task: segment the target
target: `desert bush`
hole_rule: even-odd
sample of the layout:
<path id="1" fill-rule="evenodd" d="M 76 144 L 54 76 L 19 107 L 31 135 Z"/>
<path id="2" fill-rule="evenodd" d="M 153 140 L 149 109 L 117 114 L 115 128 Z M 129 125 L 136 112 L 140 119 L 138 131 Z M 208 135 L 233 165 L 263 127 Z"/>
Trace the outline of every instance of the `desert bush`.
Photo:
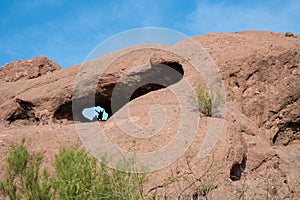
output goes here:
<path id="1" fill-rule="evenodd" d="M 51 193 L 51 189 L 52 185 L 51 181 L 49 178 L 49 174 L 47 170 L 43 170 L 43 174 L 40 174 L 40 165 L 42 160 L 42 156 L 40 155 L 36 155 L 33 159 L 28 166 L 24 174 L 21 176 L 20 181 L 21 187 L 19 187 L 19 191 L 22 197 L 22 199 L 28 199 L 33 200 L 37 199 L 44 200 L 50 200 L 52 195 Z"/>
<path id="2" fill-rule="evenodd" d="M 34 155 L 30 160 L 30 154 L 28 150 L 24 145 L 26 139 L 22 139 L 22 141 L 18 144 L 12 145 L 7 157 L 6 176 L 5 180 L 0 180 L 0 190 L 7 196 L 12 200 L 21 199 L 36 200 L 34 199 L 46 200 L 51 199 L 51 185 L 48 172 L 44 170 L 42 175 L 40 175 L 40 165 L 43 158 L 39 155 Z"/>
<path id="3" fill-rule="evenodd" d="M 225 100 L 224 101 L 224 96 L 220 91 L 214 92 L 212 92 L 208 90 L 200 84 L 198 84 L 196 88 L 196 90 L 195 95 L 192 95 L 192 98 L 200 112 L 206 115 L 207 116 L 212 116 L 212 115 L 216 108 L 220 106 Z"/>
<path id="4" fill-rule="evenodd" d="M 54 167 L 56 172 L 56 176 L 53 182 L 54 188 L 57 193 L 57 199 L 88 199 L 92 198 L 93 194 L 98 184 L 97 182 L 96 165 L 96 160 L 88 156 L 86 152 L 82 149 L 69 148 L 71 149 L 61 148 L 59 154 L 55 156 Z"/>
<path id="5" fill-rule="evenodd" d="M 70 149 L 62 148 L 55 159 L 55 170 L 57 174 L 54 186 L 57 193 L 57 198 L 60 199 L 141 199 L 142 193 L 141 187 L 145 181 L 145 174 L 139 174 L 133 171 L 133 163 L 131 159 L 119 162 L 117 170 L 107 167 L 108 159 L 104 155 L 101 164 L 98 166 L 95 158 L 89 156 L 87 152 L 83 149 L 69 148 Z M 127 173 L 123 171 L 130 171 L 133 173 Z"/>
<path id="6" fill-rule="evenodd" d="M 8 154 L 7 159 L 7 169 L 12 172 L 13 172 L 17 175 L 21 175 L 25 172 L 27 165 L 29 161 L 30 156 L 29 152 L 25 146 L 24 145 L 25 141 L 24 137 L 21 141 L 21 143 L 12 145 L 11 149 Z"/>
<path id="7" fill-rule="evenodd" d="M 25 141 L 24 139 L 18 144 L 12 145 L 8 153 L 7 160 L 6 177 L 0 181 L 0 191 L 6 196 L 13 200 L 22 199 L 35 200 L 64 199 L 62 200 L 89 199 L 142 199 L 142 186 L 146 180 L 146 175 L 138 173 L 134 171 L 133 162 L 131 159 L 119 162 L 117 170 L 107 167 L 108 160 L 104 155 L 103 162 L 97 165 L 96 159 L 89 155 L 84 149 L 76 148 L 61 148 L 59 152 L 55 157 L 54 165 L 55 175 L 51 177 L 46 169 L 40 174 L 41 169 L 40 166 L 42 159 L 42 155 L 30 155 L 28 150 L 24 145 Z M 129 171 L 129 174 L 123 171 Z"/>

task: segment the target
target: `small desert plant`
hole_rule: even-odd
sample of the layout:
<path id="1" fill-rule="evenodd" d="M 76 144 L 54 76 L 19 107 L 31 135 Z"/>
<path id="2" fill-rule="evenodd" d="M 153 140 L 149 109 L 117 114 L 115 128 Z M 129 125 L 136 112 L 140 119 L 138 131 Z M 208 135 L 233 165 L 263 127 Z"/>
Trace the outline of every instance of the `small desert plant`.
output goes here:
<path id="1" fill-rule="evenodd" d="M 196 174 L 192 167 L 190 157 L 186 156 L 185 161 L 188 170 L 183 173 L 178 172 L 176 168 L 175 172 L 171 169 L 172 174 L 168 177 L 161 183 L 152 188 L 146 193 L 149 199 L 185 199 L 208 199 L 208 196 L 211 191 L 217 188 L 217 177 L 219 173 L 213 170 L 214 158 L 208 159 L 204 166 L 204 170 L 202 174 Z"/>
<path id="2" fill-rule="evenodd" d="M 198 84 L 196 88 L 196 92 L 195 96 L 192 96 L 193 101 L 196 102 L 196 105 L 200 112 L 201 112 L 207 116 L 212 116 L 213 113 L 217 107 L 224 103 L 224 96 L 220 91 L 214 92 L 212 92 L 203 87 L 201 84 Z"/>
<path id="3" fill-rule="evenodd" d="M 208 172 L 205 178 L 204 176 L 200 182 L 199 180 L 199 184 L 196 187 L 197 192 L 198 196 L 202 196 L 206 198 L 206 199 L 208 198 L 208 194 L 214 189 L 216 188 L 215 184 L 215 180 L 216 174 L 213 172 Z"/>
<path id="4" fill-rule="evenodd" d="M 142 199 L 143 189 L 143 185 L 146 181 L 146 174 L 144 173 L 135 173 L 138 171 L 146 171 L 146 167 L 145 169 L 139 169 L 137 170 L 134 166 L 134 159 L 128 159 L 120 161 L 117 165 L 117 169 L 112 171 L 112 175 L 111 175 L 114 185 L 113 190 L 114 188 L 114 193 L 119 195 L 122 199 Z M 131 172 L 129 173 L 124 173 L 126 172 Z"/>
<path id="5" fill-rule="evenodd" d="M 244 181 L 241 185 L 241 187 L 237 188 L 235 192 L 236 198 L 240 200 L 246 200 L 248 199 L 247 194 L 248 189 L 249 191 L 249 185 Z"/>

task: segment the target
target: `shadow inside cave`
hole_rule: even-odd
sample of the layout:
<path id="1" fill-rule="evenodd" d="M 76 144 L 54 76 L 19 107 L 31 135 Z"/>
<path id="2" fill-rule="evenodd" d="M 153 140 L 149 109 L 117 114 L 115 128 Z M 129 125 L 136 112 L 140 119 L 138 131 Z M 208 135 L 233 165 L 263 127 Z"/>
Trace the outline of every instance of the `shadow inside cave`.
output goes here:
<path id="1" fill-rule="evenodd" d="M 178 82 L 183 78 L 184 72 L 182 66 L 179 62 L 173 61 L 166 61 L 159 63 L 153 64 L 140 70 L 136 72 L 131 72 L 127 74 L 120 78 L 118 82 L 113 84 L 109 84 L 102 86 L 98 84 L 99 89 L 101 86 L 101 90 L 97 90 L 94 95 L 95 95 L 95 104 L 93 105 L 89 102 L 90 96 L 83 97 L 79 99 L 74 99 L 71 101 L 65 103 L 58 107 L 54 114 L 54 118 L 58 120 L 65 119 L 72 121 L 88 122 L 93 121 L 89 117 L 85 117 L 82 113 L 84 109 L 95 107 L 99 107 L 103 108 L 108 115 L 106 119 L 110 118 L 110 117 L 129 102 L 133 100 L 150 92 L 165 88 L 174 84 Z M 72 109 L 72 105 L 76 104 L 76 113 Z M 101 93 L 97 91 L 102 91 Z"/>

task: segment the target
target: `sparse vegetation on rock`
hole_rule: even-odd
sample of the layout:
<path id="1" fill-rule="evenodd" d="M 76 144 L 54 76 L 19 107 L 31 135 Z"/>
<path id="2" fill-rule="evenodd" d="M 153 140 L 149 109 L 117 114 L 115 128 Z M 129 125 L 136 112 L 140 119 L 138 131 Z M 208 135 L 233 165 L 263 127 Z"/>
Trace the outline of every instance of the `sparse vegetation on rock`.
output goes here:
<path id="1" fill-rule="evenodd" d="M 220 91 L 214 92 L 209 91 L 209 90 L 202 86 L 202 84 L 198 84 L 196 88 L 195 96 L 192 96 L 193 101 L 195 102 L 197 107 L 201 113 L 205 114 L 207 116 L 212 116 L 213 112 L 217 111 L 215 109 L 223 103 L 224 103 L 224 96 Z"/>

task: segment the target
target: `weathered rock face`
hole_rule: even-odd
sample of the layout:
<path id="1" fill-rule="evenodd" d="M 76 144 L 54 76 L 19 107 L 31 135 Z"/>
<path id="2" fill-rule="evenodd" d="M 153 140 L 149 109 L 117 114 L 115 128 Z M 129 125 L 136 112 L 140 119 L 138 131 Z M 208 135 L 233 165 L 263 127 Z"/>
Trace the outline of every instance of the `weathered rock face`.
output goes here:
<path id="1" fill-rule="evenodd" d="M 289 141 L 281 142 L 278 136 L 283 134 L 283 132 L 296 129 L 288 127 L 300 126 L 299 122 L 300 110 L 296 108 L 299 107 L 300 87 L 300 70 L 299 72 L 300 49 L 299 38 L 294 37 L 290 38 L 278 33 L 252 32 L 242 32 L 229 35 L 223 34 L 214 34 L 196 38 L 204 46 L 208 46 L 212 57 L 218 65 L 226 85 L 228 89 L 227 93 L 229 97 L 237 100 L 240 104 L 243 113 L 252 120 L 260 127 L 264 127 L 270 131 L 272 137 L 274 137 L 274 143 L 285 143 Z M 299 138 L 296 133 L 293 138 Z M 221 48 L 213 48 L 216 45 Z"/>
<path id="2" fill-rule="evenodd" d="M 129 119 L 121 117 L 119 125 L 113 118 L 100 124 L 114 143 L 129 151 L 133 149 L 138 152 L 155 151 L 161 145 L 166 145 L 176 132 L 180 110 L 176 106 L 176 98 L 172 96 L 170 88 L 177 85 L 184 79 L 189 80 L 193 87 L 205 80 L 196 73 L 189 61 L 168 50 L 185 50 L 187 54 L 194 55 L 192 51 L 187 49 L 185 39 L 174 45 L 142 45 L 111 53 L 84 64 L 85 68 L 79 65 L 60 70 L 58 65 L 42 57 L 25 61 L 15 61 L 0 68 L 0 93 L 5 95 L 0 95 L 0 120 L 1 124 L 0 141 L 4 143 L 13 141 L 13 137 L 19 137 L 26 128 L 27 137 L 36 137 L 28 131 L 31 129 L 40 134 L 55 134 L 41 125 L 47 124 L 48 129 L 72 132 L 77 139 L 76 129 L 70 128 L 74 120 L 85 121 L 80 111 L 86 107 L 101 106 L 111 115 L 116 115 L 126 107 L 130 108 L 133 121 L 143 127 L 150 123 L 148 109 L 155 104 L 165 105 L 168 115 L 165 125 L 158 136 L 137 140 L 125 134 L 118 126 Z M 300 108 L 300 39 L 298 35 L 289 36 L 279 33 L 246 31 L 227 34 L 213 33 L 193 38 L 207 51 L 217 66 L 225 86 L 227 96 L 226 115 L 223 131 L 212 153 L 219 179 L 212 184 L 216 186 L 211 193 L 213 199 L 219 199 L 221 194 L 231 199 L 233 193 L 247 186 L 251 188 L 251 192 L 246 196 L 261 199 L 270 185 L 264 177 L 270 174 L 275 176 L 281 189 L 274 187 L 273 195 L 281 198 L 296 190 L 292 189 L 300 180 L 300 145 Z M 203 160 L 191 160 L 191 166 L 186 165 L 183 157 L 175 165 L 171 165 L 170 169 L 178 170 L 178 174 L 190 173 L 191 167 L 198 176 L 208 170 L 202 168 Z M 203 117 L 196 138 L 186 154 L 193 155 L 202 143 L 209 124 L 213 117 Z M 147 190 L 151 192 L 154 185 L 158 185 L 170 175 L 169 168 L 154 173 Z M 123 92 L 117 98 L 121 103 L 112 108 L 112 98 L 115 87 Z M 148 82 L 159 77 L 163 84 L 146 84 L 133 91 L 143 81 Z M 109 67 L 100 76 L 94 71 L 108 63 Z M 169 68 L 174 69 L 179 73 L 175 76 L 171 76 L 163 71 Z M 14 136 L 11 130 L 15 128 L 17 132 Z M 165 190 L 172 192 L 172 185 Z M 71 109 L 76 103 L 77 109 Z M 89 99 L 95 100 L 93 105 Z"/>
<path id="3" fill-rule="evenodd" d="M 53 72 L 53 71 L 61 69 L 59 65 L 45 57 L 41 56 L 38 57 L 22 61 L 20 60 L 14 61 L 5 65 L 0 68 L 0 80 L 7 82 L 15 82 L 20 80 L 31 79 L 39 77 L 43 75 L 47 74 L 47 72 Z"/>

